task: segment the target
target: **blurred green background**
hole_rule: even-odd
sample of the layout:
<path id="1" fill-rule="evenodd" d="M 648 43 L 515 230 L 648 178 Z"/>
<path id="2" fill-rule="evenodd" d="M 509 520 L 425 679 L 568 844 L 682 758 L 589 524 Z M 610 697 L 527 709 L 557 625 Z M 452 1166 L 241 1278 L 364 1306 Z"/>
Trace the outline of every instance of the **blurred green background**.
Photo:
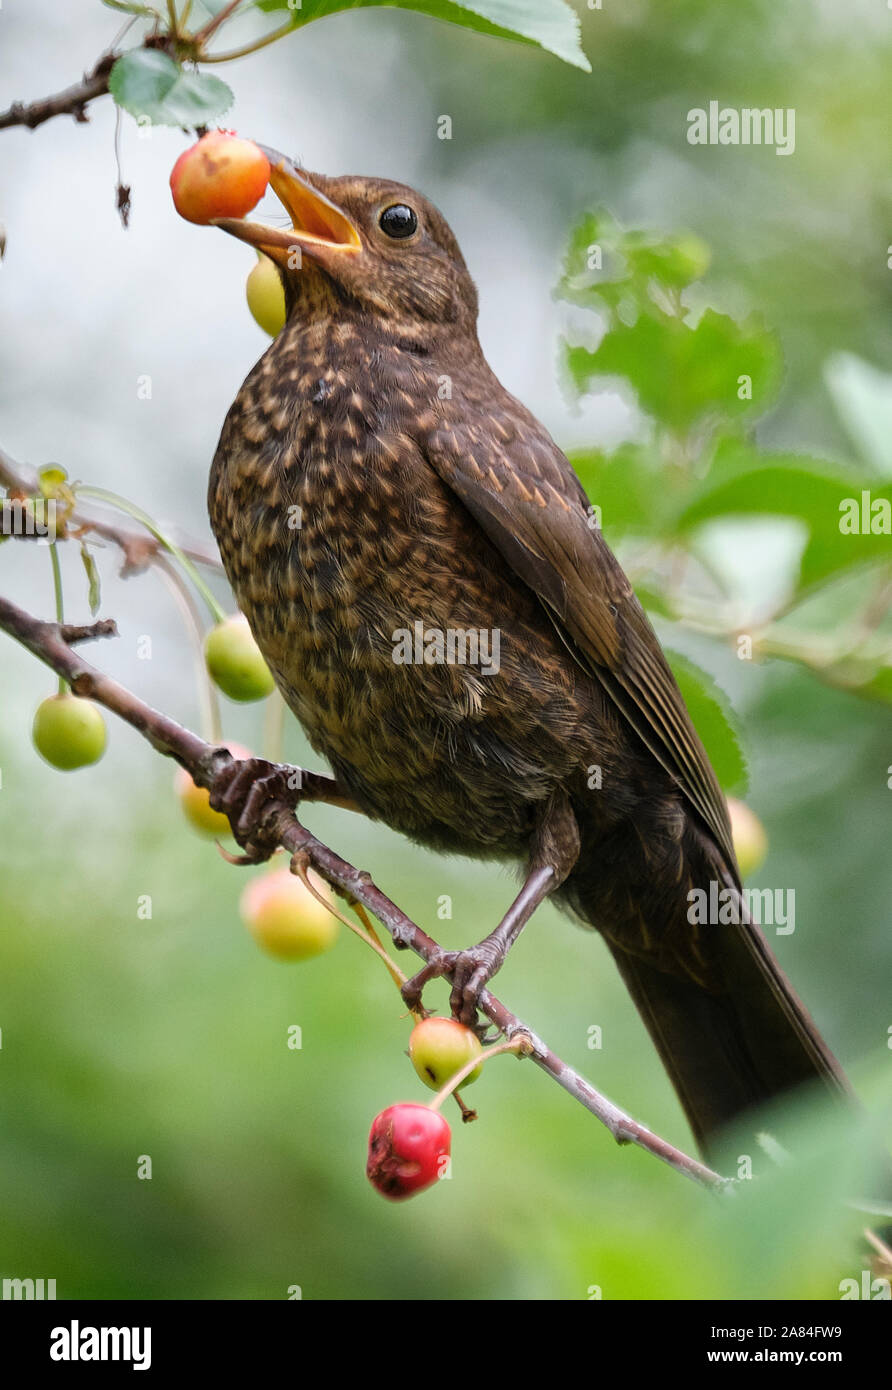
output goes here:
<path id="1" fill-rule="evenodd" d="M 54 679 L 4 637 L 0 641 L 0 1029 L 0 1275 L 55 1278 L 59 1298 L 285 1298 L 294 1284 L 309 1298 L 418 1300 L 754 1297 L 838 1297 L 839 1280 L 859 1274 L 858 1217 L 833 1201 L 858 1186 L 859 1144 L 804 1116 L 813 1168 L 764 1172 L 760 1190 L 721 1205 L 640 1151 L 618 1148 L 596 1122 L 530 1065 L 498 1058 L 469 1094 L 481 1119 L 454 1134 L 452 1179 L 405 1206 L 385 1204 L 364 1179 L 367 1125 L 387 1103 L 426 1097 L 404 1054 L 409 1030 L 386 972 L 346 931 L 330 955 L 294 968 L 262 958 L 237 918 L 243 876 L 187 828 L 172 791 L 172 769 L 126 728 L 114 726 L 104 762 L 76 775 L 49 770 L 29 745 L 30 716 Z M 368 172 L 406 180 L 435 198 L 456 230 L 481 293 L 481 340 L 494 369 L 568 447 L 602 450 L 648 434 L 631 392 L 608 382 L 575 400 L 560 368 L 558 337 L 592 333 L 584 314 L 551 296 L 571 229 L 584 209 L 605 205 L 628 226 L 698 233 L 713 253 L 701 300 L 739 317 L 755 309 L 777 333 L 785 368 L 779 398 L 757 427 L 763 449 L 812 451 L 858 478 L 881 463 L 866 444 L 889 419 L 891 389 L 852 360 L 890 367 L 889 247 L 890 11 L 862 0 L 843 11 L 815 1 L 787 12 L 765 0 L 628 0 L 620 7 L 580 11 L 591 76 L 539 51 L 386 9 L 337 15 L 221 72 L 237 93 L 230 123 L 328 173 Z M 62 462 L 72 477 L 114 488 L 188 533 L 204 536 L 206 473 L 226 408 L 266 342 L 242 304 L 248 250 L 175 218 L 165 181 L 186 136 L 122 123 L 123 178 L 133 186 L 133 226 L 124 234 L 114 214 L 114 110 L 107 99 L 84 128 L 68 120 L 0 134 L 8 253 L 0 280 L 2 445 L 29 463 Z M 757 882 L 796 889 L 797 931 L 772 943 L 833 1048 L 882 1117 L 890 1092 L 889 706 L 854 697 L 788 661 L 738 662 L 732 646 L 680 630 L 672 641 L 709 671 L 732 698 L 750 765 L 749 801 L 768 829 L 771 854 Z M 611 1097 L 672 1141 L 690 1145 L 683 1116 L 602 944 L 546 906 L 498 977 L 497 994 Z M 449 947 L 472 943 L 490 930 L 514 891 L 512 874 L 422 853 L 384 829 L 327 808 L 308 808 L 306 822 Z M 117 618 L 122 638 L 90 654 L 142 696 L 195 728 L 200 716 L 189 645 L 173 600 L 155 575 L 120 582 L 115 552 L 102 552 L 103 614 Z M 6 2 L 0 16 L 0 106 L 67 86 L 112 38 L 117 17 L 93 3 Z M 759 606 L 772 575 L 790 571 L 803 538 L 768 520 L 727 525 L 710 542 L 732 573 L 736 602 Z M 709 103 L 796 108 L 797 152 L 687 145 L 686 112 Z M 51 614 L 51 570 L 43 548 L 0 547 L 2 591 L 41 615 Z M 226 734 L 259 748 L 262 715 L 227 705 Z M 832 590 L 810 612 L 815 632 L 837 631 L 850 610 Z M 70 619 L 88 616 L 77 552 L 64 556 Z M 319 766 L 290 721 L 286 756 Z M 152 1181 L 137 1180 L 138 1156 L 152 1156 Z M 436 138 L 440 114 L 452 115 L 453 139 Z M 302 1050 L 285 1046 L 291 1024 L 302 1027 Z M 436 917 L 442 894 L 453 899 L 452 921 Z M 151 400 L 138 398 L 137 377 L 152 377 Z M 137 657 L 140 636 L 152 636 L 152 660 Z M 602 1049 L 588 1049 L 590 1025 L 603 1029 Z M 151 921 L 136 915 L 143 894 L 152 897 Z"/>

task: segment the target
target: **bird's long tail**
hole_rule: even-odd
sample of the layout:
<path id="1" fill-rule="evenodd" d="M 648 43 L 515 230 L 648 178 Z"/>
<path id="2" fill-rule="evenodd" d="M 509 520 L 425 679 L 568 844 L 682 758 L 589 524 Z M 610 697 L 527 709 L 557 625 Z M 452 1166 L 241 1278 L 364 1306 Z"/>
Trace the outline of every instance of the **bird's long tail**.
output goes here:
<path id="1" fill-rule="evenodd" d="M 771 951 L 761 929 L 753 923 L 735 869 L 729 869 L 716 847 L 703 837 L 688 842 L 688 882 L 720 886 L 732 911 L 720 914 L 721 923 L 690 925 L 683 877 L 668 890 L 658 877 L 649 894 L 641 888 L 648 880 L 648 865 L 643 863 L 624 901 L 634 916 L 625 930 L 612 929 L 603 919 L 611 907 L 600 900 L 597 853 L 582 856 L 566 894 L 577 914 L 602 930 L 622 976 L 676 1090 L 700 1148 L 708 1154 L 719 1131 L 742 1115 L 807 1082 L 817 1082 L 840 1098 L 850 1094 L 845 1075 Z"/>
<path id="2" fill-rule="evenodd" d="M 849 1091 L 843 1072 L 772 954 L 759 928 L 749 922 L 737 926 L 716 928 L 710 963 L 713 988 L 708 990 L 681 974 L 669 973 L 609 942 L 620 972 L 645 1023 L 679 1097 L 700 1148 L 708 1155 L 713 1137 L 738 1116 L 806 1082 L 819 1081 L 839 1097 Z"/>

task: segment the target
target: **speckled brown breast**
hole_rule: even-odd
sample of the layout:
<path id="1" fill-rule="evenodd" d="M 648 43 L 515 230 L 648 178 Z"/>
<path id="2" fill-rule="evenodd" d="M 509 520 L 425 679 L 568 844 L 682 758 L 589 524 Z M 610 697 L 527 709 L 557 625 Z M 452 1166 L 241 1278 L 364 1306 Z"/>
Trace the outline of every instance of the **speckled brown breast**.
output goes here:
<path id="1" fill-rule="evenodd" d="M 580 732 L 604 706 L 596 685 L 566 657 L 543 610 L 424 460 L 414 440 L 437 424 L 439 370 L 393 343 L 365 343 L 360 326 L 330 322 L 284 332 L 250 374 L 225 423 L 210 479 L 209 507 L 227 573 L 284 697 L 316 746 L 366 810 L 426 843 L 478 853 L 522 853 L 538 807 L 556 784 L 582 778 L 586 766 L 605 761 L 606 750 L 586 746 Z M 396 635 L 420 622 L 426 630 L 500 632 L 499 673 L 466 664 L 396 664 Z"/>
<path id="2" fill-rule="evenodd" d="M 815 1075 L 840 1085 L 838 1068 L 759 936 L 745 922 L 731 931 L 688 921 L 688 891 L 718 881 L 736 891 L 737 879 L 725 800 L 648 619 L 599 529 L 572 466 L 544 428 L 495 380 L 476 336 L 477 295 L 454 237 L 438 211 L 412 190 L 386 181 L 302 175 L 291 165 L 291 184 L 319 192 L 338 208 L 338 249 L 296 226 L 294 233 L 315 247 L 295 275 L 282 271 L 289 322 L 245 383 L 226 421 L 212 471 L 208 504 L 231 584 L 288 703 L 345 788 L 366 812 L 432 846 L 563 870 L 554 825 L 579 855 L 556 895 L 605 936 L 701 1141 L 751 1105 Z M 498 671 L 460 662 L 395 662 L 399 632 L 500 633 Z M 403 202 L 418 226 L 391 244 L 383 213 Z M 362 249 L 355 258 L 341 237 L 345 216 Z"/>

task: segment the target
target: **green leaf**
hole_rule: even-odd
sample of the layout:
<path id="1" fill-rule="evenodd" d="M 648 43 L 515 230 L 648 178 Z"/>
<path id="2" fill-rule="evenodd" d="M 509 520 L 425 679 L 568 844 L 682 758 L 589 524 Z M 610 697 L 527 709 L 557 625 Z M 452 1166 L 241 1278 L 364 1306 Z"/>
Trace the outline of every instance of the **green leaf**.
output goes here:
<path id="1" fill-rule="evenodd" d="M 91 615 L 95 616 L 99 609 L 101 601 L 101 594 L 100 575 L 93 556 L 86 543 L 82 541 L 80 547 L 81 558 L 88 578 L 88 598 Z"/>
<path id="2" fill-rule="evenodd" d="M 607 210 L 599 209 L 585 214 L 572 231 L 556 293 L 560 297 L 589 308 L 598 309 L 606 306 L 617 312 L 625 300 L 637 306 L 638 311 L 657 309 L 683 321 L 689 311 L 680 299 L 681 292 L 706 274 L 711 259 L 710 247 L 700 238 L 689 231 L 667 236 L 639 230 L 624 231 Z M 620 314 L 620 322 L 628 323 L 631 316 Z"/>
<path id="3" fill-rule="evenodd" d="M 570 460 L 592 504 L 600 508 L 600 524 L 606 538 L 612 543 L 627 531 L 650 534 L 660 529 L 668 498 L 671 494 L 661 473 L 660 460 L 645 445 L 626 443 L 609 455 L 597 450 L 576 451 L 570 454 Z"/>
<path id="4" fill-rule="evenodd" d="M 680 689 L 695 727 L 707 752 L 721 787 L 726 794 L 745 792 L 747 784 L 747 765 L 741 746 L 737 721 L 727 696 L 710 675 L 688 658 L 668 649 L 663 649 Z"/>
<path id="5" fill-rule="evenodd" d="M 115 62 L 109 77 L 109 89 L 117 104 L 135 117 L 148 117 L 153 124 L 193 127 L 206 124 L 217 118 L 233 104 L 233 93 L 226 83 L 211 75 L 184 71 L 166 55 L 156 50 L 138 48 L 125 53 Z"/>
<path id="6" fill-rule="evenodd" d="M 813 528 L 801 560 L 801 583 L 806 586 L 815 584 L 837 573 L 855 566 L 890 560 L 890 529 L 875 531 L 862 530 L 855 533 L 842 532 L 839 527 L 843 518 L 840 510 L 844 505 L 849 516 L 856 509 L 868 524 L 875 524 L 878 517 L 870 515 L 870 505 L 886 503 L 886 516 L 892 516 L 892 484 L 857 489 L 850 480 L 843 486 L 839 486 L 834 496 L 835 512 Z"/>
<path id="7" fill-rule="evenodd" d="M 616 322 L 604 336 L 594 353 L 579 347 L 570 348 L 566 362 L 578 391 L 587 390 L 595 377 L 626 378 L 634 388 L 641 407 L 656 420 L 681 435 L 706 416 L 734 419 L 749 413 L 763 413 L 774 398 L 781 380 L 781 355 L 776 340 L 755 315 L 740 325 L 728 316 L 707 308 L 694 328 L 677 317 L 652 309 L 639 313 L 633 323 Z"/>
<path id="8" fill-rule="evenodd" d="M 566 0 L 304 0 L 299 9 L 289 9 L 288 0 L 258 0 L 259 8 L 269 12 L 289 10 L 294 18 L 296 27 L 331 14 L 359 8 L 385 7 L 411 10 L 495 36 L 519 40 L 537 45 L 566 62 L 587 72 L 592 69 L 581 47 L 579 19 Z"/>
<path id="9" fill-rule="evenodd" d="M 646 232 L 628 232 L 623 240 L 622 251 L 626 262 L 633 274 L 654 279 L 666 286 L 679 290 L 686 288 L 704 276 L 708 270 L 711 258 L 709 246 L 700 238 L 690 233 L 669 237 L 658 238 Z"/>
<path id="10" fill-rule="evenodd" d="M 880 529 L 882 517 L 871 513 L 872 504 L 886 501 L 892 510 L 892 484 L 855 476 L 834 465 L 803 455 L 762 455 L 745 445 L 725 443 L 719 450 L 708 475 L 676 518 L 677 529 L 683 533 L 712 519 L 736 515 L 773 515 L 797 518 L 806 524 L 810 535 L 801 559 L 800 582 L 809 587 L 844 569 L 890 557 L 890 532 Z M 841 528 L 847 515 L 856 515 L 859 530 L 850 532 Z"/>
<path id="11" fill-rule="evenodd" d="M 612 252 L 621 234 L 611 214 L 604 209 L 586 212 L 573 228 L 564 258 L 561 278 L 555 290 L 556 296 L 587 304 L 590 288 L 599 286 L 608 277 L 603 265 L 604 252 Z M 595 247 L 601 251 L 602 267 L 591 265 L 592 252 Z"/>
<path id="12" fill-rule="evenodd" d="M 694 323 L 682 292 L 707 273 L 711 253 L 706 243 L 691 233 L 663 235 L 638 230 L 624 231 L 606 210 L 587 212 L 573 229 L 556 294 L 606 317 L 606 329 L 596 351 L 575 345 L 567 350 L 566 362 L 577 393 L 587 391 L 596 377 L 624 378 L 634 389 L 642 410 L 678 437 L 706 421 L 714 430 L 766 410 L 778 390 L 783 369 L 777 340 L 755 315 L 740 324 L 729 316 L 707 308 Z"/>

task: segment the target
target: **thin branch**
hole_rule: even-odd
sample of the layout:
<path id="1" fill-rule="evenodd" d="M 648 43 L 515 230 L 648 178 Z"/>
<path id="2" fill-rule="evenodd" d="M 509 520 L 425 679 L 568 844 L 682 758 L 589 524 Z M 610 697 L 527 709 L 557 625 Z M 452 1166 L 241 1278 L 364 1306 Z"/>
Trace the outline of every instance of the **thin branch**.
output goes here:
<path id="1" fill-rule="evenodd" d="M 203 26 L 193 34 L 193 40 L 203 45 L 216 31 L 223 23 L 227 21 L 242 2 L 242 0 L 231 0 Z"/>
<path id="2" fill-rule="evenodd" d="M 199 785 L 209 788 L 230 755 L 225 749 L 211 746 L 86 662 L 65 641 L 61 626 L 36 619 L 4 598 L 0 598 L 0 627 L 68 682 L 75 693 L 91 698 L 126 721 L 162 753 L 176 759 Z M 252 830 L 274 838 L 298 864 L 308 862 L 332 887 L 360 903 L 386 927 L 398 949 L 411 949 L 426 963 L 440 954 L 439 946 L 374 884 L 368 872 L 358 870 L 322 843 L 298 821 L 292 807 L 283 800 L 270 800 L 259 810 Z M 730 1181 L 644 1127 L 599 1092 L 486 989 L 480 997 L 479 1008 L 509 1040 L 520 1036 L 529 1039 L 531 1059 L 609 1129 L 618 1144 L 636 1144 L 688 1178 L 711 1189 L 725 1189 Z M 299 773 L 302 799 L 338 801 L 336 784 L 330 778 L 293 769 Z"/>
<path id="3" fill-rule="evenodd" d="M 116 545 L 124 554 L 124 563 L 121 573 L 125 577 L 141 572 L 160 555 L 166 553 L 166 549 L 154 536 L 134 532 L 94 517 L 77 509 L 68 517 L 67 526 L 78 536 L 88 531 Z M 37 479 L 20 465 L 0 447 L 0 486 L 4 486 L 10 493 L 20 497 L 33 496 L 39 492 Z M 193 562 L 222 573 L 223 569 L 218 553 L 210 547 L 206 547 L 195 541 L 177 542 L 177 548 Z"/>
<path id="4" fill-rule="evenodd" d="M 177 22 L 173 3 L 169 0 L 169 31 L 148 33 L 139 47 L 164 51 L 174 58 L 186 58 L 198 63 L 224 63 L 260 50 L 301 26 L 302 21 L 297 18 L 249 43 L 225 53 L 212 54 L 204 51 L 205 43 L 235 11 L 243 0 L 231 0 L 209 22 L 190 36 L 182 30 L 188 15 L 188 7 Z M 27 103 L 17 101 L 0 114 L 0 130 L 20 125 L 32 129 L 59 115 L 72 115 L 77 122 L 84 123 L 90 119 L 86 109 L 89 103 L 109 92 L 109 75 L 119 54 L 113 50 L 102 55 L 91 71 L 85 74 L 80 81 L 50 96 Z"/>
<path id="5" fill-rule="evenodd" d="M 118 635 L 116 622 L 111 619 L 103 619 L 88 625 L 60 624 L 58 628 L 58 632 L 61 639 L 66 645 L 73 646 L 80 642 L 97 639 L 101 637 L 114 637 Z"/>
<path id="6" fill-rule="evenodd" d="M 108 92 L 108 78 L 117 55 L 110 53 L 101 57 L 95 67 L 78 82 L 51 96 L 29 103 L 15 102 L 5 111 L 0 114 L 0 129 L 16 126 L 23 126 L 33 129 L 56 116 L 64 114 L 72 115 L 77 122 L 86 123 L 89 118 L 85 108 L 88 103 Z"/>

